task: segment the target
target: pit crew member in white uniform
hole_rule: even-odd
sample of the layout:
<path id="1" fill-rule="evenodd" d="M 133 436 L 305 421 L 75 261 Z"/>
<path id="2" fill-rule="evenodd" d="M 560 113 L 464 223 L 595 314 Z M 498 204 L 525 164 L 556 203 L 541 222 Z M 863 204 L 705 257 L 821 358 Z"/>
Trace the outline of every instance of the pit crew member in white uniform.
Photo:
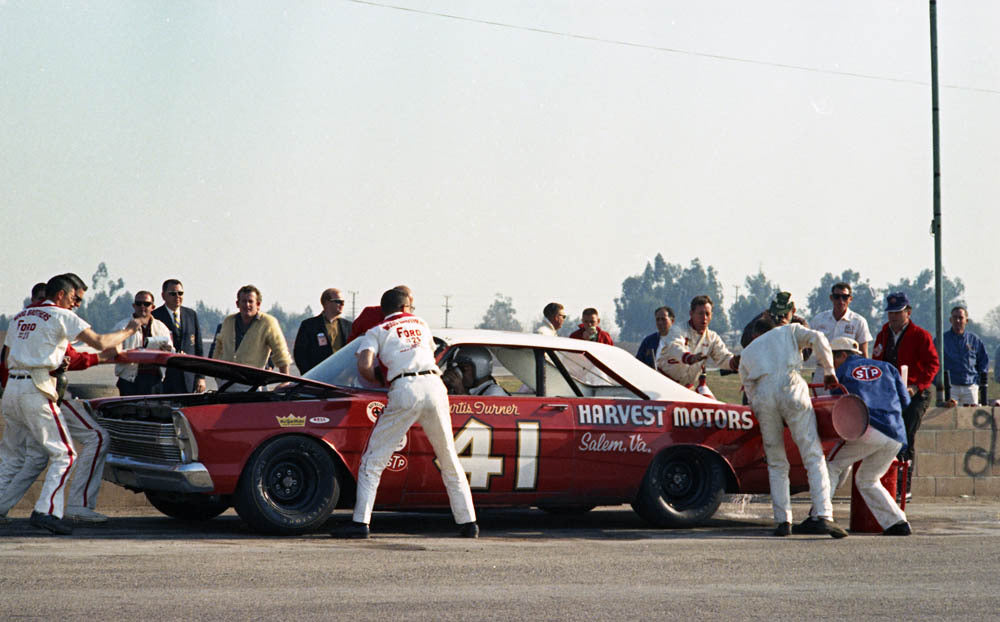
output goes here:
<path id="1" fill-rule="evenodd" d="M 790 310 L 786 315 L 778 316 L 779 326 L 775 327 L 770 319 L 759 319 L 754 327 L 754 339 L 743 351 L 739 365 L 739 373 L 751 406 L 759 422 L 767 463 L 774 517 L 777 525 L 773 535 L 788 536 L 791 532 L 792 511 L 790 501 L 789 465 L 785 449 L 783 423 L 787 424 L 807 471 L 813 506 L 817 515 L 797 526 L 797 533 L 828 534 L 835 538 L 845 537 L 848 533 L 833 521 L 830 483 L 808 387 L 799 372 L 804 348 L 811 347 L 825 372 L 824 384 L 828 389 L 836 384 L 830 346 L 823 334 L 796 324 L 788 324 L 792 314 Z"/>
<path id="2" fill-rule="evenodd" d="M 8 348 L 7 363 L 11 372 L 2 402 L 2 412 L 6 422 L 5 434 L 13 435 L 13 447 L 19 447 L 31 438 L 45 449 L 49 456 L 49 466 L 40 495 L 29 521 L 34 526 L 59 534 L 69 534 L 73 529 L 62 520 L 64 508 L 64 486 L 77 455 L 57 401 L 56 380 L 49 374 L 62 363 L 69 342 L 78 338 L 95 349 L 104 350 L 114 347 L 141 328 L 143 321 L 137 318 L 124 329 L 108 334 L 98 334 L 91 329 L 88 323 L 71 311 L 75 300 L 75 287 L 70 279 L 62 275 L 49 279 L 46 285 L 46 300 L 39 306 L 26 309 L 14 316 L 8 328 L 5 344 Z"/>
<path id="3" fill-rule="evenodd" d="M 712 317 L 713 303 L 708 295 L 693 297 L 690 306 L 690 318 L 688 322 L 674 324 L 666 338 L 666 344 L 661 347 L 657 355 L 656 368 L 675 381 L 689 388 L 693 388 L 704 368 L 703 361 L 711 359 L 718 367 L 735 371 L 739 365 L 739 357 L 732 354 L 718 334 L 708 328 Z"/>
<path id="4" fill-rule="evenodd" d="M 369 524 L 381 475 L 391 455 L 414 423 L 419 423 L 426 434 L 436 454 L 454 518 L 459 527 L 459 536 L 477 538 L 479 533 L 468 480 L 455 448 L 447 393 L 434 357 L 434 343 L 428 326 L 423 320 L 410 314 L 411 304 L 409 295 L 396 290 L 388 290 L 382 296 L 380 306 L 386 317 L 383 322 L 367 331 L 356 353 L 359 373 L 370 382 L 377 382 L 375 356 L 385 368 L 389 387 L 386 407 L 375 423 L 359 466 L 356 502 L 352 522 L 332 531 L 331 536 L 341 538 L 366 538 L 369 534 Z"/>
<path id="5" fill-rule="evenodd" d="M 72 468 L 72 476 L 65 503 L 64 518 L 95 523 L 107 522 L 107 517 L 95 511 L 98 493 L 103 480 L 103 470 L 109 445 L 107 432 L 97 423 L 85 408 L 81 400 L 71 398 L 58 402 L 78 456 Z M 28 436 L 20 449 L 7 451 L 0 449 L 11 460 L 5 460 L 0 468 L 0 518 L 21 499 L 48 464 L 48 452 L 32 438 Z M 96 364 L 113 360 L 119 348 L 108 349 L 98 354 L 78 352 L 69 344 L 62 366 L 69 371 L 86 369 Z M 67 272 L 64 276 L 75 285 L 75 297 L 72 307 L 78 308 L 87 290 L 86 284 L 75 274 Z M 16 455 L 23 456 L 19 470 Z M 37 303 L 44 301 L 44 283 L 42 297 Z"/>
<path id="6" fill-rule="evenodd" d="M 906 433 L 901 412 L 910 403 L 910 396 L 895 366 L 888 363 L 863 357 L 858 342 L 848 337 L 838 337 L 831 342 L 837 379 L 849 392 L 862 398 L 869 409 L 870 425 L 861 438 L 853 441 L 843 441 L 831 450 L 827 462 L 831 486 L 835 490 L 846 480 L 854 463 L 861 460 L 854 483 L 871 512 L 882 528 L 884 535 L 908 536 L 912 532 L 904 513 L 880 481 L 906 442 Z"/>

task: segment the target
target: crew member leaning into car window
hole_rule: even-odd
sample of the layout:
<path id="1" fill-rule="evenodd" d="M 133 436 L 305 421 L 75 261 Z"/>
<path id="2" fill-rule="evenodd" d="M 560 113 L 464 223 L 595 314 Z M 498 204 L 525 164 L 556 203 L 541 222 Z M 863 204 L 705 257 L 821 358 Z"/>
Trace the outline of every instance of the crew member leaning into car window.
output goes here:
<path id="1" fill-rule="evenodd" d="M 754 328 L 754 339 L 743 351 L 739 366 L 740 377 L 759 424 L 766 458 L 774 516 L 777 523 L 774 536 L 788 536 L 791 532 L 792 513 L 790 499 L 789 465 L 784 444 L 784 424 L 788 427 L 807 471 L 811 497 L 817 516 L 802 523 L 796 533 L 828 534 L 835 538 L 845 537 L 848 533 L 833 521 L 830 483 L 808 387 L 798 371 L 803 361 L 801 351 L 808 346 L 812 348 L 819 364 L 825 371 L 824 385 L 831 389 L 836 383 L 830 346 L 823 334 L 796 324 L 788 324 L 793 312 L 789 309 L 787 314 L 776 316 L 782 324 L 776 328 L 770 319 L 759 319 Z"/>
<path id="2" fill-rule="evenodd" d="M 434 357 L 434 342 L 429 328 L 423 320 L 409 313 L 412 307 L 410 297 L 407 293 L 392 288 L 383 294 L 380 305 L 385 317 L 383 322 L 366 332 L 356 353 L 359 373 L 370 382 L 377 382 L 375 357 L 385 366 L 389 388 L 386 406 L 374 425 L 359 467 L 356 500 L 352 522 L 335 529 L 330 535 L 340 538 L 368 538 L 369 524 L 381 475 L 391 456 L 413 424 L 419 423 L 433 447 L 460 536 L 475 538 L 479 533 L 469 484 L 455 448 L 447 393 Z"/>

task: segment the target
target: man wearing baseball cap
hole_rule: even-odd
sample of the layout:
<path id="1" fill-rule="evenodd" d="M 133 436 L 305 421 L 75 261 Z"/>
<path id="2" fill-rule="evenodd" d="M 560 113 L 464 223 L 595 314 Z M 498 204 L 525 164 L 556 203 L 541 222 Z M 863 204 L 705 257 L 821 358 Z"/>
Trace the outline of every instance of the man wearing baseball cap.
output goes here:
<path id="1" fill-rule="evenodd" d="M 911 459 L 914 454 L 914 439 L 924 414 L 931 403 L 931 386 L 940 366 L 938 353 L 929 332 L 911 322 L 911 306 L 906 292 L 894 292 L 886 297 L 886 309 L 888 320 L 876 337 L 872 358 L 894 365 L 906 379 L 907 390 L 911 397 L 910 404 L 903 410 L 902 415 L 906 429 L 906 447 L 903 451 L 903 458 Z M 902 373 L 904 365 L 907 373 Z"/>
<path id="2" fill-rule="evenodd" d="M 853 463 L 861 460 L 853 483 L 883 530 L 884 535 L 910 535 L 911 530 L 904 513 L 881 483 L 880 479 L 890 467 L 901 448 L 905 447 L 906 435 L 900 410 L 910 403 L 910 396 L 902 382 L 896 367 L 886 362 L 863 357 L 858 342 L 852 338 L 843 336 L 833 339 L 830 343 L 838 381 L 848 392 L 861 398 L 869 409 L 869 427 L 859 439 L 837 443 L 827 458 L 827 466 L 832 490 L 836 490 L 848 476 Z"/>

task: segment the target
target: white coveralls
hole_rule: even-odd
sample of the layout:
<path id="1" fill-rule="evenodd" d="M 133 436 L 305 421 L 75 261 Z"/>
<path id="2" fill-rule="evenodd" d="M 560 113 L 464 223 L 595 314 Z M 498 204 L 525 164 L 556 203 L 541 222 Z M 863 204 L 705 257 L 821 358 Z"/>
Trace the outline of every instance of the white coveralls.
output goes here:
<path id="1" fill-rule="evenodd" d="M 439 371 L 434 358 L 432 335 L 426 323 L 416 316 L 401 312 L 390 315 L 379 325 L 366 331 L 357 354 L 371 349 L 387 370 L 387 378 L 390 382 L 386 407 L 375 423 L 359 468 L 356 503 L 353 516 L 353 521 L 369 524 L 381 475 L 391 456 L 414 423 L 419 423 L 430 441 L 436 455 L 455 521 L 460 524 L 476 521 L 468 478 L 455 450 L 447 391 L 439 376 Z"/>
<path id="2" fill-rule="evenodd" d="M 693 387 L 698 380 L 704 366 L 702 363 L 691 363 L 691 356 L 699 354 L 704 354 L 719 367 L 728 369 L 733 356 L 717 333 L 707 328 L 700 334 L 695 331 L 688 322 L 674 324 L 667 336 L 660 340 L 667 342 L 659 348 L 655 363 L 657 369 L 675 381 L 689 388 Z"/>
<path id="3" fill-rule="evenodd" d="M 767 462 L 774 517 L 777 523 L 793 522 L 790 501 L 789 464 L 785 450 L 783 422 L 787 424 L 807 470 L 812 504 L 821 518 L 833 519 L 830 482 L 810 398 L 808 386 L 798 372 L 802 362 L 801 349 L 812 347 L 820 366 L 830 375 L 834 375 L 831 348 L 823 334 L 794 323 L 777 327 L 758 337 L 743 350 L 739 370 L 742 383 L 759 423 Z"/>
<path id="4" fill-rule="evenodd" d="M 70 310 L 59 307 L 47 300 L 39 306 L 27 308 L 14 316 L 8 328 L 5 343 L 8 347 L 8 364 L 10 374 L 0 407 L 6 422 L 0 467 L 0 498 L 5 498 L 7 488 L 24 465 L 25 459 L 7 453 L 29 447 L 34 441 L 48 453 L 49 466 L 39 498 L 34 508 L 37 512 L 62 518 L 64 509 L 64 491 L 76 454 L 67 425 L 57 404 L 55 380 L 49 373 L 61 364 L 69 341 L 88 328 L 89 324 Z"/>
<path id="5" fill-rule="evenodd" d="M 90 415 L 79 399 L 67 399 L 59 406 L 74 446 L 78 448 L 78 453 L 72 467 L 72 475 L 65 503 L 70 513 L 76 508 L 85 507 L 95 510 L 98 494 L 103 481 L 103 472 L 109 445 L 109 435 Z M 11 455 L 11 459 L 0 464 L 0 515 L 4 515 L 18 503 L 48 464 L 49 455 L 33 437 L 23 438 L 24 446 L 16 453 L 23 458 L 19 460 L 2 449 L 3 456 Z"/>
<path id="6" fill-rule="evenodd" d="M 835 490 L 850 473 L 852 464 L 860 460 L 860 464 L 855 475 L 855 486 L 883 530 L 907 519 L 905 514 L 881 483 L 881 477 L 886 473 L 902 447 L 902 443 L 889 437 L 870 425 L 860 439 L 838 444 L 831 452 L 827 462 L 830 481 Z"/>

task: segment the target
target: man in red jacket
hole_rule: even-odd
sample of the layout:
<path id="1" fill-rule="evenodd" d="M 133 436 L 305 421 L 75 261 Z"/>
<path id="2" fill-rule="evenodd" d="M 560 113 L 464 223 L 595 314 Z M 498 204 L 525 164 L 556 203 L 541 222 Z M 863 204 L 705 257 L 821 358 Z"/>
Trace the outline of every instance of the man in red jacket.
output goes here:
<path id="1" fill-rule="evenodd" d="M 380 306 L 373 306 L 365 307 L 362 311 L 353 321 L 350 334 L 345 344 L 350 342 L 363 335 L 371 328 L 377 326 L 383 322 L 385 317 Z M 413 310 L 413 297 L 411 289 L 407 286 L 403 285 L 399 285 L 391 289 L 401 291 L 409 296 L 409 305 Z"/>
<path id="2" fill-rule="evenodd" d="M 887 306 L 888 322 L 882 327 L 875 340 L 873 358 L 891 363 L 901 370 L 903 366 L 907 366 L 906 385 L 912 399 L 909 406 L 903 410 L 902 414 L 906 429 L 907 440 L 906 459 L 912 458 L 914 451 L 914 439 L 924 414 L 931 403 L 931 386 L 940 367 L 938 354 L 930 333 L 910 321 L 912 308 L 906 292 L 898 292 L 887 295 Z"/>
<path id="3" fill-rule="evenodd" d="M 595 308 L 586 308 L 582 313 L 582 322 L 577 330 L 570 334 L 568 338 L 594 341 L 610 345 L 614 345 L 610 334 L 603 330 L 599 327 L 600 319 L 598 312 Z"/>

